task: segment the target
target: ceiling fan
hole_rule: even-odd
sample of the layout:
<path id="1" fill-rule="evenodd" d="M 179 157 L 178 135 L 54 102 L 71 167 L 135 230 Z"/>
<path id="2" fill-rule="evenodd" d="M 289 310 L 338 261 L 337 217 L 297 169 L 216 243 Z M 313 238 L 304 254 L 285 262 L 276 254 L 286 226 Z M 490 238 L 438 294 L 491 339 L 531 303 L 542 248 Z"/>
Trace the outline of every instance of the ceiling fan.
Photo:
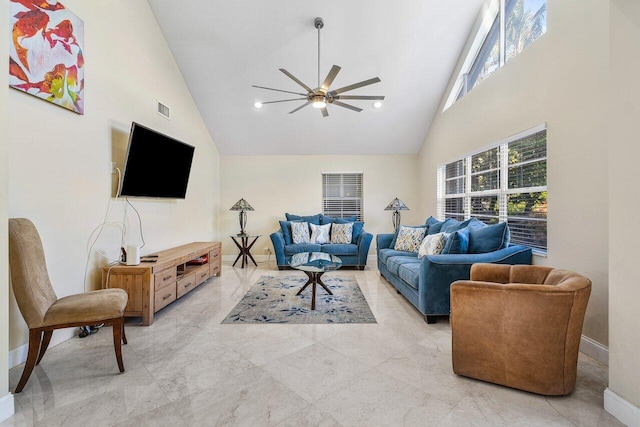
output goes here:
<path id="1" fill-rule="evenodd" d="M 382 81 L 377 77 L 332 90 L 328 90 L 341 69 L 342 68 L 334 64 L 321 85 L 320 82 L 320 29 L 324 27 L 324 22 L 322 18 L 318 17 L 314 19 L 314 26 L 318 31 L 318 87 L 312 89 L 285 69 L 281 67 L 279 70 L 303 88 L 305 89 L 306 93 L 295 92 L 254 85 L 252 87 L 280 92 L 289 93 L 303 96 L 303 98 L 297 98 L 266 102 L 260 103 L 260 105 L 284 102 L 299 101 L 305 100 L 306 102 L 288 113 L 291 114 L 296 112 L 310 104 L 321 110 L 323 117 L 328 117 L 327 104 L 331 104 L 359 112 L 363 109 L 343 102 L 341 100 L 371 100 L 382 101 L 385 97 L 379 96 L 341 95 L 342 93 Z"/>

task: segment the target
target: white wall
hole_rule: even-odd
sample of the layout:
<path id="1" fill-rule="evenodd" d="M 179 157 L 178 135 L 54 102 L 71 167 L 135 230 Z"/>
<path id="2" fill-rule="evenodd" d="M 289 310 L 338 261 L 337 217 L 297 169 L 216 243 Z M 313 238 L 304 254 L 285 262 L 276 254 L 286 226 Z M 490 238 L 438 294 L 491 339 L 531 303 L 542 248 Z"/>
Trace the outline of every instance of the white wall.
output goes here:
<path id="1" fill-rule="evenodd" d="M 426 218 L 419 211 L 419 183 L 417 179 L 417 163 L 415 155 L 402 155 L 386 156 L 380 155 L 338 156 L 223 156 L 221 162 L 220 233 L 222 237 L 224 254 L 237 254 L 237 249 L 228 236 L 239 232 L 238 213 L 227 210 L 241 198 L 245 198 L 256 211 L 248 212 L 247 232 L 264 235 L 254 246 L 253 254 L 262 255 L 265 247 L 273 248 L 268 236 L 279 228 L 278 220 L 284 220 L 285 212 L 303 215 L 310 215 L 322 212 L 322 172 L 363 172 L 365 230 L 373 234 L 392 232 L 391 212 L 383 210 L 394 197 L 399 197 L 411 210 L 402 212 L 403 224 L 423 224 Z M 370 253 L 375 252 L 375 241 L 371 244 Z"/>
<path id="2" fill-rule="evenodd" d="M 9 309 L 8 250 L 7 221 L 8 205 L 8 154 L 7 121 L 3 118 L 0 122 L 0 253 L 0 367 L 8 366 L 9 334 L 8 309 Z M 8 389 L 8 370 L 0 368 L 0 422 L 13 414 L 13 398 Z M 4 83 L 0 88 L 0 117 L 7 117 L 7 100 L 8 87 Z M 8 19 L 1 19 L 0 24 L 0 32 L 8 41 L 9 33 Z M 0 16 L 7 17 L 9 13 L 9 2 L 1 2 L 0 7 Z M 0 43 L 0 57 L 7 58 L 9 52 L 7 43 Z"/>
<path id="3" fill-rule="evenodd" d="M 610 279 L 609 292 L 610 352 L 609 375 L 609 390 L 636 407 L 629 410 L 631 418 L 620 418 L 620 411 L 612 412 L 629 425 L 640 425 L 640 322 L 638 318 L 638 305 L 640 301 L 640 291 L 637 266 L 637 249 L 640 238 L 640 230 L 635 226 L 640 210 L 640 196 L 638 192 L 638 164 L 640 157 L 640 104 L 640 84 L 637 79 L 640 74 L 640 3 L 635 0 L 611 0 L 610 21 L 611 34 L 610 45 L 611 95 L 609 152 L 609 201 L 610 207 L 609 259 Z M 605 396 L 605 407 L 610 403 Z"/>
<path id="4" fill-rule="evenodd" d="M 216 241 L 219 203 L 219 155 L 146 0 L 111 0 L 107 2 L 89 2 L 78 0 L 67 0 L 63 4 L 85 21 L 85 116 L 79 115 L 16 90 L 9 90 L 9 213 L 11 217 L 28 217 L 37 225 L 43 241 L 50 276 L 58 297 L 83 292 L 87 241 L 92 230 L 102 222 L 112 192 L 113 178 L 109 171 L 110 160 L 116 160 L 121 168 L 131 122 L 138 122 L 195 146 L 196 150 L 186 200 L 161 201 L 149 199 L 131 199 L 142 217 L 146 245 L 142 250 L 143 254 L 194 241 Z M 10 348 L 15 349 L 27 342 L 26 328 L 14 302 L 10 312 Z M 119 237 L 115 229 L 108 229 L 96 246 L 116 258 L 120 246 Z M 90 260 L 87 290 L 99 288 L 100 269 L 107 261 L 94 254 Z M 130 209 L 128 220 L 130 227 L 128 242 L 138 243 L 136 218 Z M 157 99 L 172 108 L 170 122 L 155 113 Z M 121 220 L 123 201 L 116 201 L 109 220 Z M 68 337 L 72 330 L 54 333 L 54 340 Z"/>
<path id="5" fill-rule="evenodd" d="M 600 0 L 548 0 L 548 32 L 446 111 L 436 115 L 419 155 L 422 210 L 426 213 L 436 211 L 436 168 L 440 164 L 499 141 L 504 138 L 542 123 L 548 123 L 548 258 L 535 257 L 533 262 L 576 271 L 590 278 L 593 286 L 584 326 L 584 335 L 604 345 L 608 345 L 607 315 L 608 311 L 608 200 L 604 196 L 609 191 L 606 158 L 607 116 L 608 38 L 608 3 Z"/>

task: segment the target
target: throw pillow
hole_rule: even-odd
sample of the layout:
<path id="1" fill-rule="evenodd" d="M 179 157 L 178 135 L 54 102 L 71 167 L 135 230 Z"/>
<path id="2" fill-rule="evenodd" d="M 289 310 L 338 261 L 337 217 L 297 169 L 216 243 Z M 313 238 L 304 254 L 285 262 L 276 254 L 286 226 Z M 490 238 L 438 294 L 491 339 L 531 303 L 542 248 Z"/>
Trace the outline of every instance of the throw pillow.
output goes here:
<path id="1" fill-rule="evenodd" d="M 426 227 L 416 227 L 400 226 L 397 237 L 396 242 L 394 246 L 394 250 L 404 251 L 417 253 L 420 245 L 426 233 Z"/>
<path id="2" fill-rule="evenodd" d="M 443 227 L 446 225 L 444 224 L 449 224 L 453 222 L 458 223 L 459 222 L 455 220 L 450 218 L 445 219 L 445 220 L 434 223 L 430 225 L 428 230 L 428 234 L 436 234 L 441 232 Z"/>
<path id="3" fill-rule="evenodd" d="M 472 222 L 477 221 L 479 221 L 475 218 L 472 218 L 467 220 L 460 222 L 453 220 L 450 222 L 445 222 L 442 226 L 440 231 L 443 232 L 451 233 L 465 228 L 469 226 Z"/>
<path id="4" fill-rule="evenodd" d="M 437 219 L 432 216 L 431 216 L 425 221 L 425 225 L 428 226 L 430 226 L 439 222 Z"/>
<path id="5" fill-rule="evenodd" d="M 391 242 L 389 247 L 393 249 L 395 246 L 398 238 L 398 234 L 400 230 L 399 226 L 398 230 L 395 231 L 394 236 Z M 424 225 L 410 226 L 401 226 L 401 227 L 418 228 L 423 228 L 428 231 L 429 227 L 430 226 L 422 224 Z M 425 233 L 426 235 L 426 230 Z"/>
<path id="6" fill-rule="evenodd" d="M 445 245 L 441 252 L 443 254 L 464 254 L 468 253 L 469 249 L 469 237 L 470 229 L 467 227 L 449 234 L 447 237 Z"/>
<path id="7" fill-rule="evenodd" d="M 436 234 L 428 235 L 424 238 L 420 245 L 418 253 L 419 258 L 429 255 L 434 255 L 442 253 L 445 246 L 447 240 L 446 233 L 441 232 Z"/>
<path id="8" fill-rule="evenodd" d="M 308 216 L 302 216 L 286 213 L 285 212 L 285 216 L 288 221 L 304 221 L 317 225 L 321 225 L 320 219 L 321 215 L 321 214 L 312 215 Z"/>
<path id="9" fill-rule="evenodd" d="M 331 236 L 330 243 L 335 244 L 348 244 L 352 242 L 353 223 L 349 223 L 341 224 L 335 223 L 331 224 Z"/>
<path id="10" fill-rule="evenodd" d="M 292 221 L 279 221 L 279 222 L 283 236 L 285 243 L 285 245 L 289 245 L 293 243 L 291 233 L 291 225 L 290 225 Z M 300 221 L 295 221 L 298 222 L 302 222 Z"/>
<path id="11" fill-rule="evenodd" d="M 310 224 L 311 229 L 311 233 L 310 242 L 315 243 L 321 244 L 328 243 L 330 239 L 330 234 L 331 224 L 321 225 Z"/>
<path id="12" fill-rule="evenodd" d="M 349 223 L 353 223 L 353 225 L 352 238 L 351 243 L 356 244 L 357 240 L 363 229 L 364 223 L 363 221 L 354 221 L 356 220 L 351 221 L 348 219 L 343 219 L 341 218 L 336 220 L 336 223 L 341 224 Z"/>
<path id="13" fill-rule="evenodd" d="M 291 228 L 292 240 L 294 244 L 310 243 L 309 226 L 307 222 L 291 222 Z"/>
<path id="14" fill-rule="evenodd" d="M 469 243 L 469 253 L 475 253 L 473 254 L 493 252 L 508 247 L 510 238 L 510 233 L 509 228 L 506 222 L 502 222 L 497 224 L 470 228 Z"/>

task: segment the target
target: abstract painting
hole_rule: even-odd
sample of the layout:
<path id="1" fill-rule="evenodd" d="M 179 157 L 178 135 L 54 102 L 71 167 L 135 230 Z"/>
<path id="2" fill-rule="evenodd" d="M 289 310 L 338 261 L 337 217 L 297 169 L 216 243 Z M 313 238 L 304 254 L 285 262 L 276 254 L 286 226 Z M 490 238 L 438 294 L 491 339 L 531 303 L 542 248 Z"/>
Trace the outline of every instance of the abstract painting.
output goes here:
<path id="1" fill-rule="evenodd" d="M 61 106 L 80 114 L 84 114 L 84 61 L 83 57 L 84 25 L 83 21 L 56 0 L 10 0 L 10 11 L 12 31 L 12 39 L 10 43 L 9 74 L 9 86 Z"/>

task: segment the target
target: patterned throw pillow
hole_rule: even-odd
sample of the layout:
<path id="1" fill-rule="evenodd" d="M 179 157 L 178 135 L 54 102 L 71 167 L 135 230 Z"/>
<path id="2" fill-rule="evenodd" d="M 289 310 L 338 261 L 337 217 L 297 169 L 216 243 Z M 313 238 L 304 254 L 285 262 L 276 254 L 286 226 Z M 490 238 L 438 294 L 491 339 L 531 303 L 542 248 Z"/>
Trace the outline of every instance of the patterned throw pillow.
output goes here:
<path id="1" fill-rule="evenodd" d="M 307 222 L 291 222 L 292 240 L 294 244 L 310 243 L 309 226 Z"/>
<path id="2" fill-rule="evenodd" d="M 394 246 L 394 250 L 412 252 L 417 253 L 421 242 L 423 241 L 426 231 L 427 227 L 416 227 L 400 226 L 397 238 Z"/>
<path id="3" fill-rule="evenodd" d="M 353 222 L 343 224 L 339 224 L 335 223 L 331 224 L 331 238 L 330 242 L 334 244 L 348 244 L 352 242 Z"/>
<path id="4" fill-rule="evenodd" d="M 440 254 L 443 250 L 445 246 L 447 239 L 447 233 L 442 232 L 431 235 L 427 235 L 424 239 L 421 244 L 417 255 L 421 258 L 427 255 L 433 255 Z"/>
<path id="5" fill-rule="evenodd" d="M 311 243 L 316 243 L 321 244 L 328 243 L 330 239 L 330 235 L 331 223 L 324 225 L 320 225 L 310 224 L 311 230 L 311 237 L 310 239 Z"/>

